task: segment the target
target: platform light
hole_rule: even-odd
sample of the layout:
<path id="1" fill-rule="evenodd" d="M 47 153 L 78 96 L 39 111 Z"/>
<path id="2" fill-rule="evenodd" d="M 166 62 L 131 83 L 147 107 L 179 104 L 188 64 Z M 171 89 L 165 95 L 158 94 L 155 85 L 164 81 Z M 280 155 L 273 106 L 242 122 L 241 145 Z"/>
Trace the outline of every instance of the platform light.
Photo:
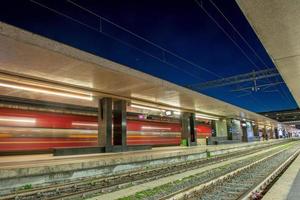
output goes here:
<path id="1" fill-rule="evenodd" d="M 28 123 L 35 123 L 36 121 L 36 119 L 32 118 L 15 117 L 10 117 L 8 116 L 6 117 L 0 117 L 0 123 L 1 121 L 8 122 L 13 122 Z"/>
<path id="2" fill-rule="evenodd" d="M 149 110 L 154 111 L 159 111 L 159 112 L 163 111 L 163 110 L 156 108 L 149 107 L 140 105 L 132 104 L 131 107 L 136 108 Z"/>
<path id="3" fill-rule="evenodd" d="M 181 112 L 179 111 L 174 111 L 173 114 L 176 115 L 181 115 Z"/>
<path id="4" fill-rule="evenodd" d="M 36 88 L 28 86 L 23 86 L 14 84 L 6 83 L 0 83 L 0 86 L 3 87 L 15 89 L 18 89 L 28 91 L 41 93 L 53 95 L 67 97 L 71 98 L 75 98 L 79 99 L 92 101 L 93 99 L 92 95 L 87 95 L 81 94 L 83 95 L 78 94 L 74 94 L 65 92 L 53 91 L 45 89 Z"/>
<path id="5" fill-rule="evenodd" d="M 204 114 L 198 114 L 197 112 L 196 117 L 197 118 L 199 118 L 211 120 L 219 120 L 219 118 L 217 117 Z"/>
<path id="6" fill-rule="evenodd" d="M 146 118 L 145 115 L 138 115 L 138 119 L 142 120 Z"/>
<path id="7" fill-rule="evenodd" d="M 168 110 L 166 111 L 165 112 L 166 117 L 167 116 L 171 116 L 172 115 L 172 111 Z"/>

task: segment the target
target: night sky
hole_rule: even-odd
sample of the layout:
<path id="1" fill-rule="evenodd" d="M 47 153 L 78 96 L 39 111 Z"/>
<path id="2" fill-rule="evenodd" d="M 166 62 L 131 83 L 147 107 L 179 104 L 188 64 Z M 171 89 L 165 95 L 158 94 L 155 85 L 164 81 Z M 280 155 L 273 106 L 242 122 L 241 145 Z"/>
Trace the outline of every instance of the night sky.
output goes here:
<path id="1" fill-rule="evenodd" d="M 81 0 L 64 1 L 60 0 L 3 0 L 0 7 L 0 20 L 16 26 L 103 57 L 155 76 L 186 87 L 191 84 L 199 83 L 220 78 L 261 69 L 274 68 L 273 64 L 254 32 L 234 0 L 198 0 L 199 4 L 193 0 Z M 269 87 L 263 91 L 255 92 L 233 92 L 229 91 L 240 86 L 251 86 L 252 82 L 241 85 L 230 86 L 198 91 L 255 112 L 291 109 L 298 108 L 285 84 Z M 234 30 L 217 9 L 222 12 L 251 46 L 252 50 Z M 148 42 L 121 29 L 107 20 L 119 25 L 148 40 Z M 262 80 L 259 85 L 282 80 L 280 76 L 275 78 Z M 89 10 L 88 12 L 73 4 L 75 3 Z M 234 42 L 222 31 L 218 25 L 232 38 Z"/>

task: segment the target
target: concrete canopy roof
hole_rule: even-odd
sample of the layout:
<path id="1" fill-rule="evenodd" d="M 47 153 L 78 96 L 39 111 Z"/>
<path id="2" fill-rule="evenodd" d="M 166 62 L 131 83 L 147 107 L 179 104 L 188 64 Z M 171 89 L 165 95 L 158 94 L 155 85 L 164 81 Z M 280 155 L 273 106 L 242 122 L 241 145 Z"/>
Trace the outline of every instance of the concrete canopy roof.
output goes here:
<path id="1" fill-rule="evenodd" d="M 300 104 L 300 84 L 299 80 L 300 76 L 300 1 L 294 0 L 265 0 L 267 1 L 259 0 L 236 0 L 244 14 L 255 31 L 269 54 L 296 101 L 299 108 Z"/>
<path id="2" fill-rule="evenodd" d="M 276 121 L 263 116 L 224 102 L 190 90 L 113 62 L 37 35 L 9 25 L 0 22 L 0 80 L 13 80 L 14 82 L 39 85 L 50 87 L 70 90 L 78 92 L 89 93 L 97 97 L 110 96 L 128 100 L 134 102 L 142 102 L 160 107 L 166 107 L 194 112 L 201 112 L 218 116 L 246 118 L 262 123 L 270 124 L 277 124 Z M 0 87 L 0 92 L 4 95 L 57 102 L 69 103 L 86 106 L 97 107 L 97 100 L 87 101 L 79 99 L 64 98 L 57 96 L 42 94 L 34 92 L 25 92 L 22 90 L 13 90 Z"/>

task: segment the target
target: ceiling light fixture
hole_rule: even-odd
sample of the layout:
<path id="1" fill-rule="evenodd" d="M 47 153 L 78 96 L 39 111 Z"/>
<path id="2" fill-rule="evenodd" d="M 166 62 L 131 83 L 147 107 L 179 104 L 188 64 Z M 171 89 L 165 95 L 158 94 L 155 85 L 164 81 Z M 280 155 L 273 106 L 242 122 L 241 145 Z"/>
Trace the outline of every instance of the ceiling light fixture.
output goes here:
<path id="1" fill-rule="evenodd" d="M 154 111 L 163 111 L 163 110 L 156 108 L 149 107 L 140 105 L 132 104 L 131 107 L 140 109 L 144 109 Z"/>
<path id="2" fill-rule="evenodd" d="M 179 111 L 174 111 L 173 114 L 176 115 L 180 115 L 182 113 Z"/>
<path id="3" fill-rule="evenodd" d="M 73 98 L 79 99 L 92 101 L 93 99 L 92 95 L 84 94 L 78 94 L 70 93 L 62 91 L 54 91 L 46 89 L 38 88 L 33 87 L 24 85 L 20 85 L 8 83 L 0 83 L 0 86 L 3 87 L 9 88 L 22 90 L 47 94 L 59 96 Z"/>
<path id="4" fill-rule="evenodd" d="M 196 116 L 196 118 L 199 118 L 211 120 L 219 120 L 219 118 L 217 117 L 204 114 L 201 114 L 197 113 Z"/>

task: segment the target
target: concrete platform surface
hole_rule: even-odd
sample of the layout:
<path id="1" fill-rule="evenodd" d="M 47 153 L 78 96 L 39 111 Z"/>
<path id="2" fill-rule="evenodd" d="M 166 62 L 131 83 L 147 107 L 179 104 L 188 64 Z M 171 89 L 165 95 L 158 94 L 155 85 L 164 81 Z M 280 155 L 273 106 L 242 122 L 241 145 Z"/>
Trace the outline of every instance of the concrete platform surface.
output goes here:
<path id="1" fill-rule="evenodd" d="M 296 159 L 272 187 L 263 198 L 263 200 L 300 200 L 300 157 L 299 155 Z"/>
<path id="2" fill-rule="evenodd" d="M 51 154 L 24 155 L 6 156 L 0 156 L 0 169 L 9 169 L 30 167 L 45 166 L 53 165 L 66 164 L 79 163 L 94 160 L 99 160 L 124 159 L 132 160 L 131 158 L 147 157 L 149 159 L 154 159 L 166 157 L 175 156 L 185 155 L 207 151 L 216 151 L 226 149 L 236 148 L 250 146 L 254 146 L 262 144 L 266 144 L 275 142 L 279 142 L 281 140 L 269 140 L 269 141 L 246 143 L 229 144 L 217 145 L 202 145 L 191 147 L 174 146 L 168 147 L 156 147 L 151 150 L 147 150 L 126 152 L 109 153 L 89 154 L 78 155 L 60 156 L 54 156 Z"/>

